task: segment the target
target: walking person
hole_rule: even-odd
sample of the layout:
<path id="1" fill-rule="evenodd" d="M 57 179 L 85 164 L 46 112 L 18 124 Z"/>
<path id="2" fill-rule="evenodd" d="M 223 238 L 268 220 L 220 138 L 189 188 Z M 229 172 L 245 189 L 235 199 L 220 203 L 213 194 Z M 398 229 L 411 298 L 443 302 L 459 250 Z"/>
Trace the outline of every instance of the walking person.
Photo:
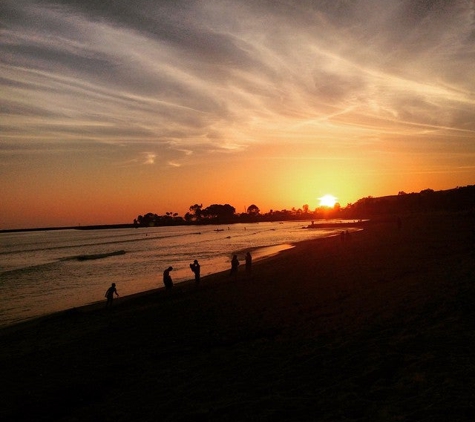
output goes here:
<path id="1" fill-rule="evenodd" d="M 164 271 L 163 276 L 163 282 L 166 289 L 166 290 L 170 290 L 173 286 L 173 282 L 172 279 L 170 275 L 170 271 L 174 270 L 172 269 L 174 268 L 170 266 Z"/>
<path id="2" fill-rule="evenodd" d="M 105 296 L 107 299 L 106 307 L 108 307 L 112 306 L 114 293 L 118 298 L 119 295 L 116 288 L 116 284 L 114 283 L 112 283 L 111 287 L 109 287 L 105 294 Z"/>
<path id="3" fill-rule="evenodd" d="M 195 261 L 191 264 L 190 263 L 190 268 L 194 274 L 195 276 L 195 281 L 197 285 L 200 281 L 200 265 L 197 260 L 193 260 Z"/>

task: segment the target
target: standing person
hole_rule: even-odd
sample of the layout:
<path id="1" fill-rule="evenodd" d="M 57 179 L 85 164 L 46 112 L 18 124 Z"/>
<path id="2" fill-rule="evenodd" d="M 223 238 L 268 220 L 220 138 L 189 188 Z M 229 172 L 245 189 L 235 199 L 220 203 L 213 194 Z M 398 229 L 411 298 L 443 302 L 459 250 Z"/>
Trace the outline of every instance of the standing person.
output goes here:
<path id="1" fill-rule="evenodd" d="M 237 255 L 233 255 L 233 257 L 231 263 L 231 268 L 230 275 L 235 275 L 236 278 L 237 276 L 238 269 L 239 263 L 239 259 L 238 261 Z"/>
<path id="2" fill-rule="evenodd" d="M 197 285 L 200 281 L 200 265 L 197 260 L 193 260 L 195 261 L 191 264 L 190 263 L 190 268 L 194 274 L 195 276 L 195 281 Z"/>
<path id="3" fill-rule="evenodd" d="M 173 287 L 173 284 L 172 279 L 170 275 L 170 271 L 174 270 L 172 269 L 174 268 L 170 266 L 164 271 L 163 276 L 163 282 L 165 286 L 166 289 L 169 290 Z"/>
<path id="4" fill-rule="evenodd" d="M 245 263 L 246 273 L 250 278 L 252 271 L 252 257 L 250 253 L 251 252 L 247 252 L 245 258 Z"/>
<path id="5" fill-rule="evenodd" d="M 114 293 L 118 298 L 119 295 L 116 289 L 116 284 L 114 283 L 112 283 L 111 287 L 109 287 L 105 294 L 105 296 L 107 299 L 106 307 L 112 306 Z"/>

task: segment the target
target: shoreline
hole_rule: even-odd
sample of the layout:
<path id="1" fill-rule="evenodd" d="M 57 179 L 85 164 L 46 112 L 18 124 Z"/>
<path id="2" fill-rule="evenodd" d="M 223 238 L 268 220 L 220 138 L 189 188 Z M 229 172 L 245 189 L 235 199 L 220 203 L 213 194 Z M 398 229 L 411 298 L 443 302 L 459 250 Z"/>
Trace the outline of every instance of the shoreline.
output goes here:
<path id="1" fill-rule="evenodd" d="M 9 321 L 0 323 L 0 330 L 5 328 L 32 321 L 38 318 L 47 318 L 52 315 L 57 314 L 76 312 L 87 306 L 97 307 L 104 301 L 101 299 L 83 303 L 76 306 L 71 306 L 45 313 L 26 317 L 19 317 Z M 244 255 L 245 252 L 250 251 L 253 253 L 253 262 L 255 263 L 279 253 L 281 251 L 293 247 L 293 244 L 285 243 L 268 246 L 263 246 L 247 248 L 235 252 L 239 255 Z M 78 255 L 77 260 L 92 260 L 117 255 L 121 255 L 127 253 L 123 250 L 113 252 L 87 255 Z M 158 277 L 159 281 L 157 287 L 124 295 L 117 299 L 116 297 L 115 302 L 120 302 L 131 296 L 135 296 L 151 291 L 153 292 L 164 288 L 161 281 L 161 273 Z M 189 283 L 194 284 L 194 280 L 191 276 L 185 279 L 179 277 L 174 283 L 174 287 Z M 208 276 L 212 276 L 218 273 L 226 273 L 229 269 L 220 269 L 211 269 L 216 272 L 207 273 L 201 277 L 203 279 Z M 121 291 L 120 286 L 118 286 L 119 294 Z M 244 266 L 241 259 L 241 268 Z M 109 287 L 104 285 L 104 288 Z"/>
<path id="2" fill-rule="evenodd" d="M 104 299 L 69 308 L 24 319 L 18 321 L 10 324 L 0 325 L 0 333 L 4 330 L 12 329 L 13 330 L 18 326 L 32 324 L 46 320 L 56 318 L 60 318 L 65 315 L 69 315 L 79 313 L 85 313 L 98 310 L 105 308 L 106 302 L 105 297 Z M 249 250 L 252 252 L 256 252 L 267 249 L 269 253 L 262 255 L 258 253 L 253 258 L 253 265 L 264 260 L 270 259 L 289 249 L 294 248 L 297 243 L 306 242 L 309 240 L 305 240 L 292 244 L 283 244 L 246 249 L 239 253 Z M 165 290 L 164 285 L 156 288 L 146 290 L 118 297 L 114 297 L 114 306 L 116 307 L 127 301 L 156 294 Z M 194 279 L 190 278 L 183 281 L 174 282 L 173 291 L 179 290 L 182 292 L 196 288 Z M 229 268 L 205 275 L 201 277 L 201 286 L 205 283 L 215 279 L 225 277 L 229 272 Z M 241 263 L 240 273 L 244 272 L 244 264 Z M 329 238 L 333 236 L 325 236 L 318 240 Z"/>
<path id="3" fill-rule="evenodd" d="M 474 420 L 472 383 L 475 372 L 473 362 L 475 302 L 475 217 L 471 214 L 405 216 L 400 230 L 392 223 L 374 224 L 344 240 L 337 237 L 307 240 L 254 265 L 252 278 L 231 279 L 227 271 L 206 276 L 197 289 L 193 281 L 177 284 L 172 291 L 158 289 L 132 296 L 108 310 L 103 303 L 30 321 L 0 330 L 0 366 L 4 375 L 1 393 L 5 403 L 0 414 L 6 420 L 68 421 L 81 420 L 154 420 L 158 417 L 168 421 L 200 420 L 213 421 L 233 420 L 406 421 Z"/>

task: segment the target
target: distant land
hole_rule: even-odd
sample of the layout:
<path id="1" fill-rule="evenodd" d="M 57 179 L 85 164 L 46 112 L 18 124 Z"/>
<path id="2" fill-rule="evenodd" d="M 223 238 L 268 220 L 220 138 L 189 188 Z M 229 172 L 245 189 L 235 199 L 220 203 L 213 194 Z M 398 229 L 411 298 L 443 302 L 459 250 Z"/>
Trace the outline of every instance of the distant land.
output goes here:
<path id="1" fill-rule="evenodd" d="M 77 225 L 79 226 L 53 227 L 34 228 L 20 229 L 12 229 L 0 230 L 0 233 L 25 232 L 46 231 L 69 230 L 87 230 L 110 229 L 134 228 L 134 224 L 114 224 L 110 225 L 93 225 L 83 226 Z"/>
<path id="2" fill-rule="evenodd" d="M 235 208 L 228 204 L 222 205 L 215 204 L 203 209 L 201 205 L 190 206 L 190 213 L 186 213 L 185 218 L 175 214 L 168 213 L 164 216 L 148 213 L 135 219 L 133 223 L 93 225 L 62 227 L 50 227 L 0 230 L 1 233 L 65 230 L 89 230 L 134 228 L 160 226 L 183 225 L 225 224 L 282 221 L 303 221 L 307 220 L 350 219 L 375 219 L 388 218 L 408 214 L 434 212 L 457 212 L 466 211 L 475 212 L 475 184 L 446 190 L 435 191 L 431 189 L 425 189 L 418 193 L 407 193 L 402 191 L 395 195 L 379 197 L 367 197 L 359 199 L 356 203 L 342 207 L 337 203 L 334 208 L 320 207 L 311 212 L 308 208 L 274 211 L 265 214 L 261 214 L 259 208 L 254 205 L 248 208 L 248 213 L 235 214 Z M 211 209 L 215 213 L 209 213 Z"/>

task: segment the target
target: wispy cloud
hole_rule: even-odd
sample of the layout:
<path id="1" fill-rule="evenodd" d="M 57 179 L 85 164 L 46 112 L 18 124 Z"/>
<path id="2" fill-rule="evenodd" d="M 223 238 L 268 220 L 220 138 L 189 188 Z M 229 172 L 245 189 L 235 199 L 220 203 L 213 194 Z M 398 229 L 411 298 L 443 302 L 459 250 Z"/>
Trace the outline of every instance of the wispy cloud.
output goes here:
<path id="1" fill-rule="evenodd" d="M 145 153 L 145 159 L 144 164 L 155 164 L 155 162 L 156 154 L 152 153 Z"/>
<path id="2" fill-rule="evenodd" d="M 229 125 L 249 126 L 254 122 L 270 126 L 276 121 L 290 124 L 347 115 L 342 122 L 352 122 L 350 110 L 379 119 L 394 118 L 421 124 L 444 121 L 444 126 L 473 128 L 473 74 L 467 65 L 474 59 L 473 36 L 473 8 L 469 1 L 438 3 L 428 1 L 406 2 L 303 2 L 295 7 L 286 2 L 253 2 L 237 4 L 226 2 L 176 2 L 157 5 L 153 2 L 116 2 L 109 7 L 92 2 L 35 3 L 6 1 L 2 36 L 2 100 L 5 120 L 30 118 L 25 128 L 37 133 L 53 127 L 60 134 L 82 126 L 84 137 L 89 139 L 92 133 L 121 143 L 138 138 L 156 141 L 180 140 L 183 145 L 194 144 L 212 129 L 215 141 L 220 138 L 228 150 Z M 99 121 L 104 127 L 96 131 Z"/>

